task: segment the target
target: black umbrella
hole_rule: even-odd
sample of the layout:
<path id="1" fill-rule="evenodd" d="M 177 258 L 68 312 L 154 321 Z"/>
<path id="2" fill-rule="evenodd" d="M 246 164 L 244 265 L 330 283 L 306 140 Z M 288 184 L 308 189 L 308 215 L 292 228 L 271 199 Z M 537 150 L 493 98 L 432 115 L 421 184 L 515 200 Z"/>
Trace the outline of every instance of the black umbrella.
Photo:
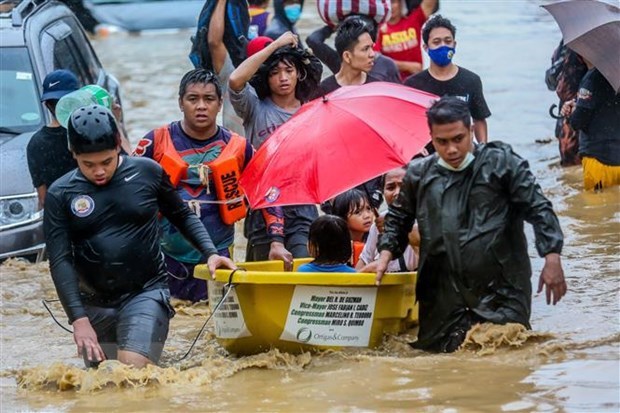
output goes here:
<path id="1" fill-rule="evenodd" d="M 620 8 L 600 1 L 592 0 L 571 0 L 542 6 L 554 17 L 562 32 L 564 43 L 571 49 L 592 63 L 609 82 L 618 94 L 620 90 Z"/>

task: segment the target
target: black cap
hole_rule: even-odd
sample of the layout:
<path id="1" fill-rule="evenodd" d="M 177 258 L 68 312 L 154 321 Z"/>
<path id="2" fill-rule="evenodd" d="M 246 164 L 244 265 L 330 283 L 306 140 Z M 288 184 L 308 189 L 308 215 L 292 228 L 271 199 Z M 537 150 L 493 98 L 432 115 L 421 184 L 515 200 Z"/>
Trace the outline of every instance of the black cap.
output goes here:
<path id="1" fill-rule="evenodd" d="M 98 152 L 117 148 L 121 142 L 119 130 L 113 115 L 107 108 L 99 105 L 89 105 L 77 109 L 72 113 L 68 123 L 68 137 L 69 149 L 77 154 Z"/>
<path id="2" fill-rule="evenodd" d="M 48 74 L 43 81 L 43 92 L 41 97 L 41 101 L 53 100 L 57 100 L 69 93 L 79 89 L 79 80 L 73 72 L 63 69 L 59 69 Z"/>

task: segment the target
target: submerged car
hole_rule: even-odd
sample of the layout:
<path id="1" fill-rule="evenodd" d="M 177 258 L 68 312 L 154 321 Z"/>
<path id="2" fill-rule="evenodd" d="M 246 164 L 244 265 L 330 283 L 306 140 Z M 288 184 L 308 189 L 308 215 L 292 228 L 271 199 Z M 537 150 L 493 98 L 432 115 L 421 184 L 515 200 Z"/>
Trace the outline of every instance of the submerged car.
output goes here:
<path id="1" fill-rule="evenodd" d="M 46 74 L 57 69 L 69 69 L 75 73 L 83 85 L 97 84 L 105 88 L 121 102 L 119 82 L 104 70 L 81 25 L 69 8 L 55 0 L 26 0 L 0 2 L 0 259 L 19 256 L 35 260 L 43 259 L 45 248 L 42 225 L 43 212 L 40 208 L 36 190 L 33 186 L 27 163 L 26 148 L 30 139 L 35 132 L 50 121 L 51 115 L 40 100 L 42 89 L 41 84 Z"/>
<path id="2" fill-rule="evenodd" d="M 196 28 L 199 14 L 205 3 L 205 0 L 84 0 L 84 5 L 91 13 L 94 18 L 101 24 L 118 28 L 126 31 L 135 32 L 147 30 Z"/>

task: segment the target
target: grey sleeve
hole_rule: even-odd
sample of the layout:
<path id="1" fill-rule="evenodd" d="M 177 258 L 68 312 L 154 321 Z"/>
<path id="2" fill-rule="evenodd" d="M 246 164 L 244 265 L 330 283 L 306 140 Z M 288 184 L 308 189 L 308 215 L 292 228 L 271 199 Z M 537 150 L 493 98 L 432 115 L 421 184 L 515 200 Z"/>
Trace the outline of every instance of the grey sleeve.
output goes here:
<path id="1" fill-rule="evenodd" d="M 245 124 L 247 120 L 252 118 L 260 102 L 260 101 L 253 87 L 247 82 L 243 89 L 239 92 L 235 91 L 228 86 L 229 94 L 231 103 L 237 115 L 243 119 Z"/>

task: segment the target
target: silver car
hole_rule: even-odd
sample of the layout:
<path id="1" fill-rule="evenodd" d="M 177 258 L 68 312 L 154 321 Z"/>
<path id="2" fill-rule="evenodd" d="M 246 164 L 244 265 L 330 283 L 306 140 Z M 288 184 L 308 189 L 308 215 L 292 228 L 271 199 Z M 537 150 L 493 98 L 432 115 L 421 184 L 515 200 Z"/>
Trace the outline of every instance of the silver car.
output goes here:
<path id="1" fill-rule="evenodd" d="M 146 30 L 195 28 L 202 8 L 205 4 L 205 0 L 88 0 L 84 0 L 83 4 L 91 12 L 93 17 L 101 24 L 118 28 L 126 31 L 135 32 Z"/>
<path id="2" fill-rule="evenodd" d="M 104 70 L 80 24 L 74 14 L 64 5 L 56 1 L 40 0 L 26 0 L 22 1 L 2 2 L 0 6 L 0 259 L 19 256 L 37 260 L 43 259 L 45 248 L 42 223 L 43 211 L 39 209 L 37 194 L 30 177 L 25 149 L 33 134 L 50 120 L 50 114 L 40 100 L 42 82 L 46 74 L 54 70 L 63 68 L 73 71 L 83 84 L 97 84 L 105 88 L 121 102 L 119 82 Z"/>

